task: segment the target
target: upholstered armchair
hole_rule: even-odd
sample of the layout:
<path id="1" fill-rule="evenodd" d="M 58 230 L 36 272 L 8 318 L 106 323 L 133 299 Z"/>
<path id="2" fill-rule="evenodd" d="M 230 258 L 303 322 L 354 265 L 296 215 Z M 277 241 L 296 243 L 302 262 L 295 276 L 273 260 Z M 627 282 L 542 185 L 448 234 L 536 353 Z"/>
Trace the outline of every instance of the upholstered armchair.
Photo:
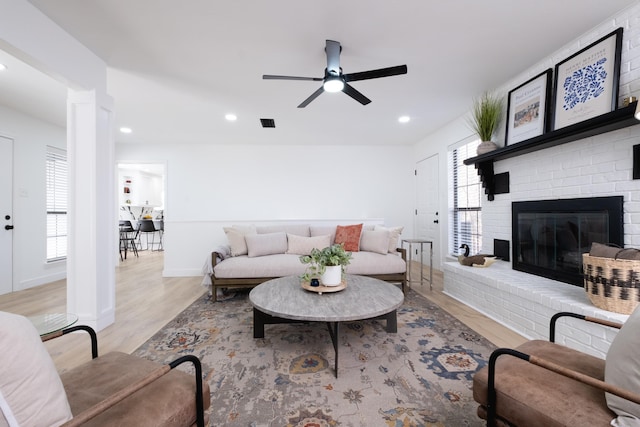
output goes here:
<path id="1" fill-rule="evenodd" d="M 0 345 L 3 349 L 0 355 L 0 426 L 105 426 L 179 426 L 184 427 L 205 426 L 207 422 L 205 411 L 210 406 L 209 385 L 202 381 L 202 372 L 199 359 L 193 355 L 185 356 L 165 365 L 120 352 L 111 352 L 99 357 L 96 334 L 89 326 L 74 326 L 42 339 L 56 338 L 71 332 L 86 331 L 91 336 L 92 360 L 59 375 L 38 333 L 27 318 L 0 311 Z M 193 375 L 173 368 L 186 362 L 192 365 Z"/>
<path id="2" fill-rule="evenodd" d="M 546 426 L 610 426 L 627 427 L 640 425 L 640 310 L 636 310 L 624 325 L 578 314 L 562 312 L 553 316 L 550 325 L 550 341 L 532 340 L 514 349 L 501 348 L 494 351 L 487 365 L 476 373 L 473 380 L 473 397 L 479 403 L 478 416 L 487 420 L 487 426 Z M 611 327 L 620 329 L 610 347 L 605 360 L 589 355 L 554 342 L 556 323 L 562 317 L 571 317 Z"/>

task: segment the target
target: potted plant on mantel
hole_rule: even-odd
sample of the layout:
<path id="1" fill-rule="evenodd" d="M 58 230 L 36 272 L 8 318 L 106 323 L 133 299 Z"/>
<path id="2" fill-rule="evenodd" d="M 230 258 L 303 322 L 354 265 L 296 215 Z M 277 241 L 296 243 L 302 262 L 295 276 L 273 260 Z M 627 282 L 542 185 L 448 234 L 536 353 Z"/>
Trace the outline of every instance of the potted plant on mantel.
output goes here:
<path id="1" fill-rule="evenodd" d="M 477 149 L 478 155 L 492 151 L 498 148 L 496 144 L 492 141 L 493 136 L 500 124 L 502 117 L 502 99 L 486 92 L 478 99 L 475 98 L 471 117 L 469 123 L 472 130 L 477 133 L 482 142 Z"/>
<path id="2" fill-rule="evenodd" d="M 342 280 L 342 274 L 346 266 L 349 264 L 353 253 L 345 251 L 343 244 L 336 244 L 321 249 L 313 248 L 309 255 L 300 256 L 300 261 L 304 264 L 308 264 L 307 269 L 301 280 L 309 281 L 313 278 L 319 278 L 322 286 L 337 286 L 341 284 Z"/>

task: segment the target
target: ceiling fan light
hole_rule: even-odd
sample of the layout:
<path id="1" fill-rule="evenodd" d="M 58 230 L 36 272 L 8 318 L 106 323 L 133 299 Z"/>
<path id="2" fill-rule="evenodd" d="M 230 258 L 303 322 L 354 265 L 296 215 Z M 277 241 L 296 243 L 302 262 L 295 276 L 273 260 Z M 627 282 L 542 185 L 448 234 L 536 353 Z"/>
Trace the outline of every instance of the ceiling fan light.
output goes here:
<path id="1" fill-rule="evenodd" d="M 344 87 L 344 82 L 339 78 L 337 77 L 329 79 L 326 79 L 323 85 L 324 90 L 328 92 L 338 92 L 342 91 Z"/>

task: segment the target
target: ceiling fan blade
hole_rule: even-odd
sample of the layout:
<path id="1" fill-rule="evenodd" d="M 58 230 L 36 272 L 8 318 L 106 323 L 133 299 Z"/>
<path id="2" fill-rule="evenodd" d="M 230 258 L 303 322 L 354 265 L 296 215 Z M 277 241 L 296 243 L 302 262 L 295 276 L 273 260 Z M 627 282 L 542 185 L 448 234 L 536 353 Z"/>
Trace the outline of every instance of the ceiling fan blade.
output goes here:
<path id="1" fill-rule="evenodd" d="M 284 80 L 293 80 L 314 81 L 323 81 L 323 78 L 307 77 L 286 76 L 276 75 L 263 75 L 263 79 Z"/>
<path id="2" fill-rule="evenodd" d="M 325 48 L 327 59 L 327 72 L 332 75 L 340 75 L 340 58 L 341 46 L 339 42 L 331 40 L 326 40 L 326 48 Z"/>
<path id="3" fill-rule="evenodd" d="M 345 83 L 344 87 L 342 91 L 363 105 L 367 105 L 372 101 L 369 99 L 350 85 L 346 83 Z"/>
<path id="4" fill-rule="evenodd" d="M 373 70 L 361 72 L 347 74 L 343 75 L 346 82 L 355 81 L 385 77 L 403 74 L 407 73 L 407 65 L 400 65 L 402 66 L 397 66 Z"/>
<path id="5" fill-rule="evenodd" d="M 311 102 L 324 92 L 324 88 L 322 86 L 317 90 L 300 104 L 299 106 L 298 104 L 298 108 L 304 108 Z"/>

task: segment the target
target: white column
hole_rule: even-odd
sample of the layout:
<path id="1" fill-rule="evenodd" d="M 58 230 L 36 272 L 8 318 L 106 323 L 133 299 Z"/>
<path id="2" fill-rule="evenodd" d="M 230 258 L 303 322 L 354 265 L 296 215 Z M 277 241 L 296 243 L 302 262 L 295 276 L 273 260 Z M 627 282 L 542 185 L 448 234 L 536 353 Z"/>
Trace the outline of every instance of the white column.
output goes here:
<path id="1" fill-rule="evenodd" d="M 94 91 L 76 91 L 70 89 L 68 93 L 67 112 L 67 142 L 69 173 L 67 285 L 67 311 L 78 315 L 80 322 L 101 330 L 115 321 L 115 261 L 118 250 L 114 236 L 117 231 L 115 212 L 114 146 L 112 124 L 112 98 Z"/>

